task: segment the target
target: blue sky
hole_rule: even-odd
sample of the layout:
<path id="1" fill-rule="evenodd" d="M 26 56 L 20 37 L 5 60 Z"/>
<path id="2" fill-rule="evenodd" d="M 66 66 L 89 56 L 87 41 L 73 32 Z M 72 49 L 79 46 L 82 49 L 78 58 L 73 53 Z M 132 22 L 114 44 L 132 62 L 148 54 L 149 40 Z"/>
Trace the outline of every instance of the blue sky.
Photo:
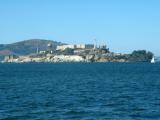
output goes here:
<path id="1" fill-rule="evenodd" d="M 112 51 L 116 52 L 120 52 L 127 53 L 133 50 L 138 49 L 144 49 L 152 51 L 157 55 L 160 55 L 160 0 L 0 0 L 0 43 L 12 43 L 18 41 L 35 38 L 49 39 L 63 42 L 68 43 L 93 43 L 93 39 L 96 38 L 99 44 L 107 44 Z"/>

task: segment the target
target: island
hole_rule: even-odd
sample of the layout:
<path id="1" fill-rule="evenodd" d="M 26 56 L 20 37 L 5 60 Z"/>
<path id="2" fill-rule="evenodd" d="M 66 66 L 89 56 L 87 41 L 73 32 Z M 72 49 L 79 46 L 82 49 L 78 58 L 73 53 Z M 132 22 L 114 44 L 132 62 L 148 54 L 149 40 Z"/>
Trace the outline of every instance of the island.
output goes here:
<path id="1" fill-rule="evenodd" d="M 19 45 L 21 42 L 21 46 L 16 46 L 17 44 L 13 44 L 12 48 L 10 45 L 10 49 L 1 50 L 0 53 L 4 51 L 10 53 L 3 56 L 5 57 L 1 60 L 1 62 L 6 63 L 17 63 L 36 62 L 54 62 L 52 63 L 61 62 L 150 62 L 154 55 L 152 52 L 144 50 L 136 50 L 129 54 L 115 53 L 109 50 L 109 49 L 106 45 L 86 44 L 68 44 L 57 42 L 56 43 L 52 41 L 38 40 L 26 40 L 28 41 L 18 42 Z M 20 54 L 23 52 L 19 50 L 19 55 L 14 53 L 18 48 L 19 47 L 27 54 Z M 30 49 L 32 44 L 32 50 L 31 52 L 25 51 L 26 50 L 22 48 Z M 30 47 L 26 48 L 27 45 Z"/>

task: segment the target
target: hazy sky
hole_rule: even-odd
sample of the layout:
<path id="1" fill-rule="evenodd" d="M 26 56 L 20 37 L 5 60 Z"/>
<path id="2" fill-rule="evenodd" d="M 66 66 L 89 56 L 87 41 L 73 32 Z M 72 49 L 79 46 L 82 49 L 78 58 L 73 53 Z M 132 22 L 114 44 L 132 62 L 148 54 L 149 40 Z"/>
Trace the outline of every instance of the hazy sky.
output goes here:
<path id="1" fill-rule="evenodd" d="M 0 0 L 0 43 L 12 43 L 18 41 L 34 38 L 50 39 L 67 43 L 93 43 L 93 39 L 96 38 L 99 44 L 106 43 L 112 51 L 117 52 L 129 52 L 136 49 L 144 49 L 153 51 L 156 55 L 160 55 L 160 0 Z"/>

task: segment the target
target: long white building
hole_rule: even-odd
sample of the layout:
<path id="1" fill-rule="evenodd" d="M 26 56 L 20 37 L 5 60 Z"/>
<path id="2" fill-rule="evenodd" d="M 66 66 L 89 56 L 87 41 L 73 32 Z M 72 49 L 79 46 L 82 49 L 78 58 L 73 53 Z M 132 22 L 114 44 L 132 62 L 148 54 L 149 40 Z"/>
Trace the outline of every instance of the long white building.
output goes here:
<path id="1" fill-rule="evenodd" d="M 94 47 L 94 45 L 92 44 L 78 44 L 76 45 L 65 45 L 57 46 L 57 50 L 65 50 L 66 48 L 77 49 L 93 49 Z"/>
<path id="2" fill-rule="evenodd" d="M 67 48 L 75 49 L 76 46 L 74 45 L 61 45 L 56 47 L 58 48 L 55 50 L 65 50 Z"/>

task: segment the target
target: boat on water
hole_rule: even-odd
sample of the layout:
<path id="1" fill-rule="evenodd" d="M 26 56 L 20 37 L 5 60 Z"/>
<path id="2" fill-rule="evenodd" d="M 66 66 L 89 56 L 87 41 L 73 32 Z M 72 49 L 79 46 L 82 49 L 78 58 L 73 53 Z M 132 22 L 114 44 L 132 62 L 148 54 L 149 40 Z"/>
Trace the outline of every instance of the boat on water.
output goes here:
<path id="1" fill-rule="evenodd" d="M 154 56 L 151 60 L 152 65 L 154 62 L 155 64 L 155 60 Z"/>

